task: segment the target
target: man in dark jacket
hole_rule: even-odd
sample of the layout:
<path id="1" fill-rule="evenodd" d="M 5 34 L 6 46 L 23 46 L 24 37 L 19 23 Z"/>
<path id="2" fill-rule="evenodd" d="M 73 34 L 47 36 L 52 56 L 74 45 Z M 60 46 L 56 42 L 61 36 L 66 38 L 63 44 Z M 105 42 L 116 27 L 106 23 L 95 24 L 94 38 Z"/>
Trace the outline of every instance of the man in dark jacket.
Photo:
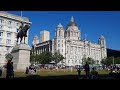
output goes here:
<path id="1" fill-rule="evenodd" d="M 78 78 L 80 78 L 80 74 L 81 72 L 80 67 L 77 68 L 78 74 Z"/>
<path id="2" fill-rule="evenodd" d="M 7 78 L 11 78 L 12 75 L 13 77 L 14 79 L 14 75 L 13 66 L 13 61 L 12 63 L 10 59 L 7 64 L 6 77 Z"/>
<path id="3" fill-rule="evenodd" d="M 0 66 L 0 78 L 2 75 L 2 68 Z"/>
<path id="4" fill-rule="evenodd" d="M 86 77 L 89 78 L 89 74 L 90 70 L 89 63 L 88 65 L 87 61 L 84 67 L 86 73 Z"/>

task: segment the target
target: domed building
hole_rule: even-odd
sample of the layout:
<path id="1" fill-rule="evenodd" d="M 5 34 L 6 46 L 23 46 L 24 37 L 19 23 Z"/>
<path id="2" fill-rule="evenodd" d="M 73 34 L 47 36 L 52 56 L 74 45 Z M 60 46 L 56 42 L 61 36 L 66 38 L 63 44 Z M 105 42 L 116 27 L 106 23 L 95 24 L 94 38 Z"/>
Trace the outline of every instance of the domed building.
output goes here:
<path id="1" fill-rule="evenodd" d="M 71 19 L 69 23 L 67 24 L 66 29 L 65 31 L 64 28 L 60 22 L 56 28 L 55 33 L 55 37 L 53 43 L 54 43 L 52 47 L 53 53 L 57 51 L 61 53 L 65 58 L 64 60 L 64 64 L 67 66 L 71 66 L 82 65 L 84 61 L 83 59 L 86 58 L 92 58 L 95 62 L 96 64 L 100 64 L 102 59 L 107 57 L 106 47 L 106 43 L 105 38 L 101 35 L 99 39 L 98 40 L 98 44 L 94 43 L 91 42 L 85 39 L 83 41 L 80 37 L 80 33 L 81 34 L 77 24 L 75 22 L 73 17 L 71 17 Z"/>
<path id="2" fill-rule="evenodd" d="M 106 43 L 105 38 L 101 35 L 99 39 L 98 40 L 98 44 L 94 43 L 91 42 L 85 39 L 82 40 L 80 37 L 81 35 L 81 33 L 78 26 L 75 22 L 73 17 L 71 17 L 70 21 L 67 25 L 65 31 L 63 26 L 60 22 L 56 27 L 55 31 L 55 35 L 54 39 L 51 40 L 52 44 L 49 44 L 50 47 L 51 45 L 51 49 L 49 51 L 53 53 L 57 52 L 61 53 L 64 57 L 65 58 L 64 61 L 63 61 L 66 66 L 72 66 L 81 65 L 85 62 L 85 58 L 91 58 L 96 64 L 100 64 L 102 59 L 106 58 L 107 56 L 106 47 Z M 38 47 L 41 47 L 41 49 L 45 48 L 41 45 L 45 42 L 37 44 L 36 43 L 37 47 L 36 45 L 36 49 L 39 53 Z M 61 63 L 62 62 L 58 63 L 61 64 Z"/>

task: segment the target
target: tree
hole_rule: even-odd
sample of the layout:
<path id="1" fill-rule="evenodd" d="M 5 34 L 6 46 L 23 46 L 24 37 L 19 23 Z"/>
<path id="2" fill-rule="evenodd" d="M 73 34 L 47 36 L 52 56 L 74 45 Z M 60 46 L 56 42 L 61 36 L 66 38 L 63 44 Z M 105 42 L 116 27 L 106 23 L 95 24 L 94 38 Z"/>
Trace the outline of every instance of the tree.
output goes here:
<path id="1" fill-rule="evenodd" d="M 120 57 L 116 57 L 115 60 L 115 64 L 120 64 Z"/>
<path id="2" fill-rule="evenodd" d="M 99 60 L 95 61 L 97 62 L 98 65 Z"/>
<path id="3" fill-rule="evenodd" d="M 114 57 L 116 58 L 112 57 L 107 57 L 109 58 L 102 59 L 101 63 L 107 65 L 116 64 L 120 64 L 120 57 Z"/>
<path id="4" fill-rule="evenodd" d="M 107 64 L 106 59 L 102 59 L 101 62 L 102 64 L 106 65 Z"/>
<path id="5" fill-rule="evenodd" d="M 62 61 L 62 63 L 64 58 L 63 55 L 58 52 L 55 52 L 52 57 L 54 62 L 56 63 L 54 64 L 60 63 L 58 62 Z"/>
<path id="6" fill-rule="evenodd" d="M 50 52 L 44 52 L 40 54 L 38 60 L 39 63 L 43 64 L 47 64 L 51 62 L 52 60 L 52 53 Z"/>
<path id="7" fill-rule="evenodd" d="M 36 55 L 32 54 L 30 56 L 30 62 L 34 62 L 35 58 L 35 56 Z"/>
<path id="8" fill-rule="evenodd" d="M 50 52 L 44 52 L 40 54 L 31 54 L 30 57 L 30 61 L 33 62 L 44 64 L 47 64 L 51 62 L 52 60 L 52 53 Z"/>
<path id="9" fill-rule="evenodd" d="M 84 57 L 82 59 L 82 64 L 85 64 L 87 61 L 86 55 L 84 55 Z"/>
<path id="10" fill-rule="evenodd" d="M 43 56 L 44 56 L 42 62 L 40 63 L 44 64 L 47 64 L 51 62 L 52 60 L 52 53 L 50 52 L 45 52 Z"/>
<path id="11" fill-rule="evenodd" d="M 89 63 L 87 64 L 94 64 L 96 62 L 90 57 L 88 57 L 86 61 Z"/>

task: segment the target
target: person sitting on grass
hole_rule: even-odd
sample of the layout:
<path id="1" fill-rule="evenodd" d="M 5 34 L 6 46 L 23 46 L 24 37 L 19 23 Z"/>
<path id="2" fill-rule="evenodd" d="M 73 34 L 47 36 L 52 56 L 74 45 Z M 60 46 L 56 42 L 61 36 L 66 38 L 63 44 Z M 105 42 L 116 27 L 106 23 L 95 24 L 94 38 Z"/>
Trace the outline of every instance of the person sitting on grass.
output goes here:
<path id="1" fill-rule="evenodd" d="M 98 77 L 98 72 L 94 70 L 96 69 L 93 67 L 91 73 L 90 71 L 91 75 L 91 79 L 97 79 Z"/>

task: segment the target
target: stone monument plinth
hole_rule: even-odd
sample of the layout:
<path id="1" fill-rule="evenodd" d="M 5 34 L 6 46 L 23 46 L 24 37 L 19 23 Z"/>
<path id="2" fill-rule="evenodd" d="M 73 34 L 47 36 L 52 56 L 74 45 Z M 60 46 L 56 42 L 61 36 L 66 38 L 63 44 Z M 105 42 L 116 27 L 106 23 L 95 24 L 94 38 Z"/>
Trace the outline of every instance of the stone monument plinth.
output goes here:
<path id="1" fill-rule="evenodd" d="M 30 49 L 29 45 L 25 44 L 18 44 L 20 45 L 15 45 L 17 46 L 13 47 L 11 54 L 13 55 L 13 60 L 12 58 L 14 70 L 25 70 L 27 66 L 28 68 L 30 64 Z"/>

